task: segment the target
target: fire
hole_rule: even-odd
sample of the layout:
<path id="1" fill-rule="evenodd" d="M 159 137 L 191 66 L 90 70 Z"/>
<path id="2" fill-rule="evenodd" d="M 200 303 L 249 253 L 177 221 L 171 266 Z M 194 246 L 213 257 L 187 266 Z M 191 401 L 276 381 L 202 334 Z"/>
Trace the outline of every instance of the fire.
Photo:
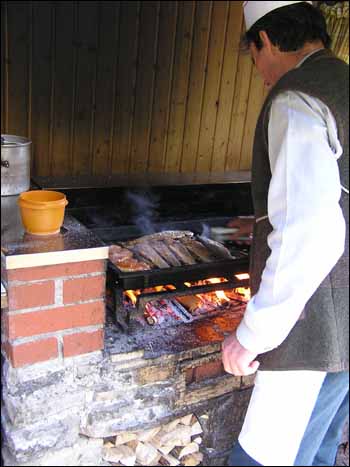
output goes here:
<path id="1" fill-rule="evenodd" d="M 125 293 L 131 300 L 134 305 L 135 305 L 137 301 L 137 295 L 138 295 L 140 294 L 140 291 L 127 290 L 126 292 L 125 290 Z M 136 292 L 137 294 L 136 296 Z"/>
<path id="2" fill-rule="evenodd" d="M 249 301 L 251 297 L 250 289 L 245 287 L 240 287 L 235 289 L 235 291 L 239 294 L 243 296 L 245 300 Z"/>
<path id="3" fill-rule="evenodd" d="M 225 291 L 216 291 L 215 293 L 218 299 L 225 301 L 230 301 L 230 300 L 224 292 Z M 207 280 L 209 281 L 207 282 L 212 283 L 219 283 L 224 282 L 224 280 L 219 278 L 212 278 Z"/>
<path id="4" fill-rule="evenodd" d="M 197 316 L 217 310 L 221 307 L 230 306 L 230 301 L 233 305 L 238 302 L 248 302 L 250 299 L 250 289 L 246 287 L 238 287 L 233 289 L 219 290 L 197 294 L 192 294 L 190 290 L 188 296 L 179 296 L 177 301 L 176 295 L 167 297 L 166 295 L 154 299 L 154 301 L 148 302 L 145 306 L 144 315 L 147 322 L 152 325 L 163 322 L 166 316 L 171 316 L 178 320 L 179 318 L 174 315 L 174 307 L 183 307 L 184 312 Z M 125 291 L 125 304 L 136 306 L 139 294 L 173 291 L 177 288 L 171 284 L 152 287 L 141 290 L 129 290 Z M 203 286 L 211 284 L 220 284 L 228 281 L 229 279 L 216 277 L 194 282 L 185 282 L 184 285 L 189 288 L 196 286 Z M 249 279 L 249 274 L 238 274 L 234 277 L 239 280 Z"/>
<path id="5" fill-rule="evenodd" d="M 244 273 L 240 274 L 236 274 L 235 277 L 240 280 L 249 279 L 249 277 L 250 277 L 248 273 Z"/>

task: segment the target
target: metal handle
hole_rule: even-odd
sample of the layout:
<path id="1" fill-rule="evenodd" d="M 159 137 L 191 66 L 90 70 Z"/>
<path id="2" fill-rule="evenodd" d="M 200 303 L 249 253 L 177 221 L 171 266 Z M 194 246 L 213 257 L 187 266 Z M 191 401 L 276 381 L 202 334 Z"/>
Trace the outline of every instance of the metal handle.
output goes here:
<path id="1" fill-rule="evenodd" d="M 4 167 L 9 168 L 9 162 L 6 160 L 1 160 L 1 166 Z"/>

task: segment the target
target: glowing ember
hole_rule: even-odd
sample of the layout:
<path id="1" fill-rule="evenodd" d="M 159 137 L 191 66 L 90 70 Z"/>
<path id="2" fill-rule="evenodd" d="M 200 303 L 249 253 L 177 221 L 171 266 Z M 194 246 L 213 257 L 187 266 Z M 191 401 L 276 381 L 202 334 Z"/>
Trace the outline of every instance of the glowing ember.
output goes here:
<path id="1" fill-rule="evenodd" d="M 230 301 L 230 300 L 226 295 L 224 292 L 225 291 L 217 291 L 215 292 L 218 298 L 225 301 Z"/>
<path id="2" fill-rule="evenodd" d="M 230 290 L 220 290 L 193 295 L 189 290 L 189 295 L 169 298 L 165 296 L 157 298 L 145 304 L 144 315 L 147 322 L 151 325 L 178 321 L 179 319 L 185 322 L 193 316 L 201 316 L 218 310 L 222 307 L 230 307 L 230 303 L 234 304 L 238 302 L 242 303 L 250 300 L 250 289 L 246 287 L 240 287 Z M 141 290 L 129 290 L 125 291 L 125 305 L 136 307 L 138 296 L 141 294 L 172 291 L 176 290 L 175 285 L 169 284 L 168 285 L 152 287 Z M 203 286 L 211 284 L 220 284 L 228 281 L 228 279 L 215 277 L 194 282 L 186 282 L 183 284 L 189 288 L 196 286 Z M 238 274 L 234 276 L 240 280 L 248 279 L 250 274 Z M 186 319 L 182 319 L 181 312 L 181 308 L 183 313 L 188 315 Z"/>

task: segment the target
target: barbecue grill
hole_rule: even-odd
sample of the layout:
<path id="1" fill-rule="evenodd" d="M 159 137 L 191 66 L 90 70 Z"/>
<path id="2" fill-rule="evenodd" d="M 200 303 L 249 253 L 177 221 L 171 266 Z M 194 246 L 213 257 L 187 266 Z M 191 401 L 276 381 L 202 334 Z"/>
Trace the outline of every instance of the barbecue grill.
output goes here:
<path id="1" fill-rule="evenodd" d="M 191 231 L 196 235 L 209 235 L 211 227 L 224 227 L 235 215 L 250 215 L 252 211 L 249 183 L 224 184 L 210 185 L 141 187 L 76 188 L 72 189 L 59 188 L 69 200 L 68 211 L 82 223 L 96 234 L 106 245 L 121 244 L 149 233 L 171 230 Z M 237 287 L 249 287 L 249 280 L 236 278 L 240 274 L 247 273 L 249 268 L 249 246 L 240 246 L 228 240 L 222 242 L 231 254 L 233 259 L 223 259 L 182 266 L 131 272 L 123 272 L 109 260 L 107 270 L 107 304 L 113 311 L 114 319 L 125 331 L 129 331 L 132 320 L 143 315 L 145 306 L 149 302 L 159 299 L 170 299 L 180 296 L 210 292 L 220 290 L 231 290 Z M 142 214 L 148 213 L 152 231 L 144 231 L 142 223 L 138 222 L 140 213 L 133 204 L 134 194 L 147 200 Z M 124 293 L 128 290 L 140 290 L 135 307 L 126 306 Z M 211 278 L 221 278 L 224 282 L 200 285 L 187 286 L 183 283 L 191 283 Z M 162 291 L 143 291 L 158 286 L 165 286 L 170 283 L 175 289 Z"/>

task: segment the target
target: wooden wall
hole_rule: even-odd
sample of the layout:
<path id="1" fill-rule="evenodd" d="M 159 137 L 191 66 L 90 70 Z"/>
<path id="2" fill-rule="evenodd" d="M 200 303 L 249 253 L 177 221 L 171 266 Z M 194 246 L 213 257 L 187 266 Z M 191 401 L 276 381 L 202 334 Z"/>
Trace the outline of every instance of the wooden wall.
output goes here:
<path id="1" fill-rule="evenodd" d="M 245 170 L 250 168 L 253 131 L 265 91 L 248 55 L 239 53 L 238 46 L 243 24 L 241 1 L 186 1 L 10 1 L 1 3 L 2 37 L 2 89 L 1 132 L 27 136 L 33 141 L 33 173 L 40 175 L 105 174 L 135 172 L 215 172 L 227 170 Z"/>

